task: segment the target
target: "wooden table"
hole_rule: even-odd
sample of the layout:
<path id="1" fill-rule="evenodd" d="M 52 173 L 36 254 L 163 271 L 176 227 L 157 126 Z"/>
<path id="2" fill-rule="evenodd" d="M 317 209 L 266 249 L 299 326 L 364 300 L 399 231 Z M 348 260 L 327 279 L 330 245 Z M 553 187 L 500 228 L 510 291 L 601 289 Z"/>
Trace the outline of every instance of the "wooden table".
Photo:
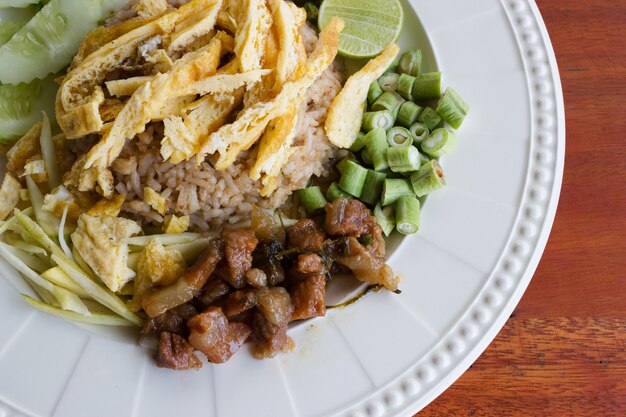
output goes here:
<path id="1" fill-rule="evenodd" d="M 513 315 L 491 345 L 466 373 L 449 389 L 420 413 L 419 417 L 444 416 L 626 416 L 626 2 L 622 0 L 559 1 L 555 0 L 537 0 L 551 37 L 560 69 L 565 99 L 567 131 L 566 158 L 563 186 L 555 223 L 545 252 L 530 286 Z"/>

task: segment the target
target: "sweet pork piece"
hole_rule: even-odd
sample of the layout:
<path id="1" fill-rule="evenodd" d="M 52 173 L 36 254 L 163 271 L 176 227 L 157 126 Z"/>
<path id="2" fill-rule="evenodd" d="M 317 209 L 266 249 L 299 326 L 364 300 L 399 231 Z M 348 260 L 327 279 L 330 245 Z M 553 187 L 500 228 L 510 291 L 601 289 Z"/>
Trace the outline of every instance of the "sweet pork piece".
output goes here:
<path id="1" fill-rule="evenodd" d="M 225 229 L 222 234 L 224 242 L 224 251 L 226 264 L 224 277 L 234 288 L 242 288 L 245 284 L 245 274 L 252 268 L 252 253 L 256 248 L 258 241 L 253 231 L 248 229 Z"/>
<path id="2" fill-rule="evenodd" d="M 168 311 L 156 317 L 147 320 L 141 332 L 148 334 L 154 334 L 158 336 L 164 332 L 174 333 L 186 337 L 188 332 L 186 324 L 187 320 L 198 314 L 197 308 L 190 304 L 183 304 Z"/>
<path id="3" fill-rule="evenodd" d="M 289 294 L 283 287 L 276 287 L 267 289 L 261 289 L 256 292 L 258 306 L 253 319 L 253 330 L 256 337 L 256 341 L 254 352 L 255 357 L 260 358 L 267 358 L 275 356 L 279 352 L 285 352 L 293 349 L 293 342 L 287 335 L 287 326 L 291 318 L 293 312 L 293 308 Z"/>
<path id="4" fill-rule="evenodd" d="M 289 246 L 292 247 L 298 248 L 304 251 L 315 252 L 320 252 L 323 248 L 323 244 L 325 237 L 323 231 L 319 229 L 313 220 L 309 219 L 301 219 L 294 225 L 288 231 Z"/>
<path id="5" fill-rule="evenodd" d="M 253 308 L 257 305 L 257 299 L 254 291 L 249 291 L 239 290 L 231 293 L 226 299 L 224 305 L 224 312 L 230 321 L 231 320 L 239 316 L 243 313 Z"/>
<path id="6" fill-rule="evenodd" d="M 193 347 L 206 355 L 208 360 L 213 363 L 224 363 L 234 355 L 249 336 L 251 332 L 250 328 L 244 323 L 230 323 L 220 307 L 209 307 L 206 311 L 190 319 L 187 324 L 190 331 L 189 342 Z"/>
<path id="7" fill-rule="evenodd" d="M 219 262 L 222 258 L 222 244 L 218 239 L 214 239 L 210 243 L 208 248 L 201 254 L 192 267 L 191 267 L 173 284 L 157 291 L 148 296 L 143 298 L 142 303 L 145 312 L 151 317 L 155 317 L 173 308 L 190 301 L 196 296 L 198 296 Z"/>
<path id="8" fill-rule="evenodd" d="M 300 274 L 305 275 L 323 275 L 325 272 L 325 268 L 323 260 L 319 255 L 312 253 L 307 254 L 302 254 L 298 255 L 294 267 L 295 271 Z"/>
<path id="9" fill-rule="evenodd" d="M 159 340 L 159 349 L 155 356 L 155 360 L 158 367 L 179 370 L 198 369 L 202 367 L 202 363 L 199 358 L 195 356 L 193 347 L 181 336 L 167 332 L 161 332 Z"/>
<path id="10" fill-rule="evenodd" d="M 363 203 L 354 199 L 346 199 L 340 198 L 326 205 L 326 219 L 325 221 L 327 233 L 332 236 L 349 236 L 360 237 L 370 232 L 373 226 L 377 224 L 375 217 L 371 216 L 369 211 Z"/>
<path id="11" fill-rule="evenodd" d="M 326 291 L 326 279 L 325 275 L 315 275 L 304 278 L 291 286 L 290 293 L 291 299 L 294 309 L 291 318 L 293 320 L 301 320 L 325 315 L 326 311 L 325 299 Z"/>

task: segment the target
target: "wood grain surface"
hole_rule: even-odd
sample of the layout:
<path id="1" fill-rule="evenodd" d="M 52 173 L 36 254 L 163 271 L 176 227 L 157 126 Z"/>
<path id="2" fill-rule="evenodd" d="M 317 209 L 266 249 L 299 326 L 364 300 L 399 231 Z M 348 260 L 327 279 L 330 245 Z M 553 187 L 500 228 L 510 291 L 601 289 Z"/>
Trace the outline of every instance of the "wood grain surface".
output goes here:
<path id="1" fill-rule="evenodd" d="M 567 137 L 564 181 L 555 223 L 544 255 L 529 288 L 512 317 L 491 345 L 467 372 L 449 389 L 420 413 L 419 417 L 448 416 L 626 416 L 626 0 L 559 1 L 555 0 L 537 0 L 552 40 L 560 70 L 565 98 Z"/>

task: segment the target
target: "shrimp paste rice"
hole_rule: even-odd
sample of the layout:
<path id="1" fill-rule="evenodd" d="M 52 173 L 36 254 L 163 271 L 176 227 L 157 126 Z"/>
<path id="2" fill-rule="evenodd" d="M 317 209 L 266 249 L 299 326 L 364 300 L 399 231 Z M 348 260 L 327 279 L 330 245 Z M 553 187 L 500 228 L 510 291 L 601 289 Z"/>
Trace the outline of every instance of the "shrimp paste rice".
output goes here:
<path id="1" fill-rule="evenodd" d="M 122 210 L 126 214 L 148 223 L 162 223 L 163 217 L 144 202 L 144 187 L 152 188 L 168 200 L 168 214 L 189 215 L 194 228 L 202 230 L 218 230 L 226 223 L 234 224 L 249 219 L 253 205 L 269 208 L 278 208 L 291 205 L 293 191 L 306 187 L 310 176 L 325 176 L 329 174 L 340 150 L 328 141 L 324 128 L 324 124 L 330 104 L 341 89 L 344 79 L 339 64 L 335 62 L 314 82 L 307 92 L 305 101 L 299 110 L 297 133 L 293 145 L 295 150 L 282 170 L 282 177 L 276 191 L 266 198 L 260 196 L 261 182 L 249 179 L 249 170 L 254 162 L 255 148 L 243 153 L 235 164 L 224 170 L 216 170 L 211 166 L 211 156 L 197 167 L 195 159 L 175 164 L 164 161 L 159 152 L 163 131 L 163 123 L 153 123 L 134 140 L 127 141 L 122 154 L 111 166 L 116 181 L 115 190 L 121 194 L 126 194 L 127 198 Z M 311 26 L 304 25 L 301 30 L 307 52 L 313 51 L 317 41 L 317 34 Z"/>

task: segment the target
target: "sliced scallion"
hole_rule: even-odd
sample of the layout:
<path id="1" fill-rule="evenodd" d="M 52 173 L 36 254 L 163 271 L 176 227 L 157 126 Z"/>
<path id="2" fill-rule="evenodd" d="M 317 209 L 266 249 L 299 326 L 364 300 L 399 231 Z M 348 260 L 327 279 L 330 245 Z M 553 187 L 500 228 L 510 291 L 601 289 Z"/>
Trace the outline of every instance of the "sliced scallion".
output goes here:
<path id="1" fill-rule="evenodd" d="M 362 131 L 368 132 L 372 130 L 377 128 L 381 128 L 387 130 L 393 127 L 395 119 L 391 112 L 387 110 L 381 110 L 379 111 L 365 112 L 362 125 Z"/>
<path id="2" fill-rule="evenodd" d="M 429 131 L 433 131 L 441 123 L 442 119 L 432 108 L 426 107 L 421 113 L 418 118 L 418 121 L 425 124 L 428 127 Z"/>
<path id="3" fill-rule="evenodd" d="M 446 184 L 444 173 L 439 163 L 435 160 L 431 160 L 420 167 L 419 171 L 412 174 L 410 179 L 411 181 L 414 193 L 419 197 L 426 195 L 433 191 L 443 188 Z"/>
<path id="4" fill-rule="evenodd" d="M 372 108 L 373 111 L 377 111 L 386 110 L 390 112 L 395 120 L 399 111 L 400 107 L 405 101 L 397 92 L 393 91 L 386 91 L 373 103 Z"/>
<path id="5" fill-rule="evenodd" d="M 385 236 L 389 236 L 392 233 L 396 226 L 395 215 L 395 206 L 391 205 L 382 208 L 380 201 L 376 206 L 373 213 L 378 223 L 381 227 Z"/>
<path id="6" fill-rule="evenodd" d="M 398 114 L 397 121 L 396 119 L 397 124 L 406 128 L 410 128 L 417 120 L 419 116 L 422 111 L 422 107 L 410 101 L 406 101 L 400 108 Z"/>
<path id="7" fill-rule="evenodd" d="M 319 186 L 311 186 L 297 191 L 298 198 L 308 213 L 312 213 L 316 211 L 325 207 L 327 201 Z M 347 171 L 347 165 L 346 168 Z"/>
<path id="8" fill-rule="evenodd" d="M 375 204 L 379 201 L 381 194 L 383 184 L 386 177 L 386 174 L 372 170 L 367 170 L 367 174 L 365 182 L 359 199 L 364 202 L 371 205 Z"/>
<path id="9" fill-rule="evenodd" d="M 381 200 L 382 205 L 385 206 L 392 204 L 398 200 L 402 196 L 413 196 L 415 195 L 412 188 L 411 183 L 409 180 L 401 178 L 387 178 L 384 182 L 382 191 Z"/>
<path id="10" fill-rule="evenodd" d="M 397 126 L 390 129 L 387 133 L 387 141 L 390 147 L 400 147 L 409 146 L 412 144 L 413 140 L 412 136 L 409 130 L 403 127 Z"/>
<path id="11" fill-rule="evenodd" d="M 448 87 L 445 92 L 438 105 L 436 111 L 449 125 L 455 129 L 460 127 L 469 111 L 469 106 L 457 92 L 453 88 Z"/>
<path id="12" fill-rule="evenodd" d="M 395 206 L 396 212 L 396 229 L 401 233 L 406 235 L 415 233 L 419 230 L 420 220 L 420 201 L 414 196 L 403 196 L 398 199 Z"/>
<path id="13" fill-rule="evenodd" d="M 365 145 L 364 141 L 365 133 L 359 131 L 355 140 L 351 146 L 350 145 L 349 151 L 353 152 L 357 152 L 361 150 Z"/>
<path id="14" fill-rule="evenodd" d="M 384 92 L 390 91 L 394 91 L 394 92 L 398 90 L 398 84 L 400 76 L 396 73 L 385 73 L 378 79 L 378 83 L 383 91 Z"/>
<path id="15" fill-rule="evenodd" d="M 419 151 L 414 146 L 402 146 L 400 147 L 390 147 L 387 152 L 387 157 L 389 166 L 392 171 L 400 173 L 411 172 L 417 171 L 420 166 L 420 160 Z"/>
<path id="16" fill-rule="evenodd" d="M 421 144 L 421 148 L 423 152 L 432 157 L 439 157 L 449 153 L 456 147 L 457 141 L 456 135 L 452 132 L 443 128 L 440 128 L 433 131 Z"/>
<path id="17" fill-rule="evenodd" d="M 436 99 L 441 96 L 441 72 L 432 72 L 428 73 L 417 74 L 412 90 L 413 100 L 427 100 Z"/>
<path id="18" fill-rule="evenodd" d="M 379 128 L 371 131 L 366 135 L 365 140 L 366 147 L 372 160 L 372 165 L 376 171 L 382 171 L 388 168 L 386 153 L 387 149 L 389 146 L 387 140 L 387 135 L 384 129 Z"/>
<path id="19" fill-rule="evenodd" d="M 342 174 L 339 183 L 340 188 L 353 196 L 358 198 L 362 191 L 367 175 L 367 169 L 352 161 L 348 161 Z"/>
<path id="20" fill-rule="evenodd" d="M 329 187 L 327 190 L 326 195 L 326 199 L 330 202 L 332 202 L 339 198 L 341 198 L 350 199 L 352 196 L 340 188 L 337 182 L 333 182 Z"/>
<path id="21" fill-rule="evenodd" d="M 416 49 L 405 52 L 401 55 L 400 60 L 398 66 L 398 72 L 401 73 L 410 75 L 415 76 L 419 74 L 421 70 L 422 58 L 422 52 L 420 49 Z"/>
<path id="22" fill-rule="evenodd" d="M 383 91 L 380 85 L 377 80 L 371 84 L 368 90 L 367 101 L 370 106 L 383 94 Z"/>
<path id="23" fill-rule="evenodd" d="M 429 127 L 425 124 L 420 122 L 415 122 L 417 123 L 412 124 L 409 130 L 413 137 L 413 142 L 419 144 L 425 139 L 427 138 L 430 133 Z"/>

